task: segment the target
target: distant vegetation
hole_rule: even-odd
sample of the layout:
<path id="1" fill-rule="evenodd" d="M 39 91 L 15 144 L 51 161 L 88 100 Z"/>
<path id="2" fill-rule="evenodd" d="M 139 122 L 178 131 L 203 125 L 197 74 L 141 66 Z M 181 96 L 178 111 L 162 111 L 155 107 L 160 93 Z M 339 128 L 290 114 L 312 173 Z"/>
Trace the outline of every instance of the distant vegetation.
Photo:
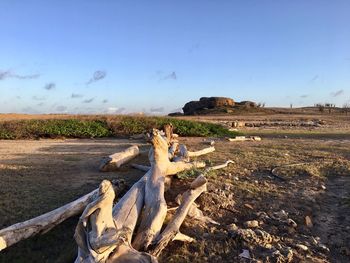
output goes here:
<path id="1" fill-rule="evenodd" d="M 89 138 L 112 137 L 114 136 L 119 137 L 148 132 L 151 128 L 156 128 L 161 129 L 165 123 L 172 123 L 174 127 L 175 132 L 182 136 L 196 136 L 233 137 L 239 134 L 238 132 L 233 132 L 217 124 L 159 117 L 138 117 L 124 116 L 110 117 L 102 116 L 100 117 L 56 119 L 24 120 L 18 120 L 4 121 L 0 122 L 0 139 L 19 139 L 52 138 L 58 138 L 62 137 L 71 138 Z"/>

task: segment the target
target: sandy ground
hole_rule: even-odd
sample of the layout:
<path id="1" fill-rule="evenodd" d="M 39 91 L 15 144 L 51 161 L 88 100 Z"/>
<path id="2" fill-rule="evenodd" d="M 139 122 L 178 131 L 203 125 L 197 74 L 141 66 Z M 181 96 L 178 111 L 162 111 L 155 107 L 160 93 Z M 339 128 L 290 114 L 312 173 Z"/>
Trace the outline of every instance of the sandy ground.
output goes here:
<path id="1" fill-rule="evenodd" d="M 350 169 L 350 140 L 342 138 L 325 139 L 315 138 L 302 139 L 294 138 L 263 138 L 262 142 L 248 142 L 232 143 L 222 140 L 216 140 L 216 152 L 202 158 L 214 164 L 230 159 L 235 161 L 234 165 L 209 177 L 208 192 L 202 195 L 197 202 L 204 213 L 219 222 L 221 226 L 202 225 L 187 219 L 183 225 L 182 232 L 195 238 L 196 242 L 189 244 L 174 242 L 164 251 L 161 262 L 246 262 L 238 256 L 244 249 L 249 249 L 251 257 L 264 262 L 277 262 L 273 249 L 278 249 L 284 256 L 282 262 L 287 262 L 287 257 L 281 252 L 288 248 L 292 249 L 292 262 L 350 262 Z M 115 139 L 105 139 L 91 140 L 38 140 L 0 141 L 0 228 L 31 218 L 60 206 L 96 188 L 103 179 L 125 178 L 130 185 L 144 174 L 127 166 L 117 172 L 101 173 L 98 169 L 101 158 L 125 148 L 132 144 L 139 144 L 142 150 L 147 150 L 148 146 L 143 142 Z M 78 218 L 72 218 L 46 234 L 23 241 L 0 253 L 0 262 L 72 262 L 77 249 L 72 236 Z M 274 237 L 268 246 L 262 242 L 238 235 L 232 224 L 244 230 L 246 220 L 259 220 L 259 228 Z M 167 193 L 168 206 L 171 206 L 175 196 L 185 189 L 193 178 L 174 180 L 172 190 Z M 286 180 L 281 180 L 270 175 L 270 169 L 276 166 L 307 161 L 309 164 L 297 169 L 286 169 L 280 173 Z M 205 147 L 205 138 L 181 138 L 190 149 L 200 149 Z M 274 213 L 286 211 L 289 217 L 297 223 L 297 227 L 293 227 L 276 219 L 272 219 Z M 143 154 L 133 162 L 147 165 L 147 155 Z M 305 216 L 311 216 L 314 225 L 308 228 L 305 224 Z M 308 247 L 308 251 L 301 251 L 296 244 L 302 244 Z M 270 219 L 262 218 L 261 212 L 266 213 Z"/>

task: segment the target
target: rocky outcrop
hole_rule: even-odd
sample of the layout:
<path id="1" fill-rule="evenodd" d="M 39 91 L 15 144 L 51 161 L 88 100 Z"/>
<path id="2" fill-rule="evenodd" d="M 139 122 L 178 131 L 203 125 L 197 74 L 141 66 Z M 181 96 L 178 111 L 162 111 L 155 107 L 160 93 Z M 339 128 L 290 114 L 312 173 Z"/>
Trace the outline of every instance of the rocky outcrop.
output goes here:
<path id="1" fill-rule="evenodd" d="M 185 104 L 183 108 L 183 111 L 185 115 L 190 115 L 194 114 L 198 111 L 208 109 L 218 108 L 225 107 L 233 107 L 235 104 L 234 100 L 230 98 L 222 97 L 203 97 L 198 101 L 191 101 Z"/>

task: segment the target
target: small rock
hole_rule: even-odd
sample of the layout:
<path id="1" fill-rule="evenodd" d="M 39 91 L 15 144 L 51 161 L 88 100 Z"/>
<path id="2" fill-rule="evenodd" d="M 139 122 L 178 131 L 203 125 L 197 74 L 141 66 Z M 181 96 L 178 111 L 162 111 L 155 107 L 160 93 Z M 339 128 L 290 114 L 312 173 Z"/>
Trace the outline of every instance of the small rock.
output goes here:
<path id="1" fill-rule="evenodd" d="M 255 184 L 259 184 L 259 183 L 256 179 L 254 182 Z"/>
<path id="2" fill-rule="evenodd" d="M 250 259 L 250 255 L 249 250 L 243 249 L 242 253 L 238 255 L 240 256 L 238 257 L 247 258 L 245 259 Z"/>
<path id="3" fill-rule="evenodd" d="M 231 224 L 227 226 L 227 229 L 230 233 L 231 231 L 234 232 L 238 230 L 238 229 L 237 225 L 234 223 Z"/>
<path id="4" fill-rule="evenodd" d="M 234 178 L 234 180 L 239 181 L 239 179 L 236 175 Z"/>
<path id="5" fill-rule="evenodd" d="M 326 190 L 326 186 L 325 185 L 321 185 L 321 188 L 324 190 Z"/>
<path id="6" fill-rule="evenodd" d="M 282 210 L 278 212 L 274 212 L 273 214 L 276 218 L 281 219 L 287 220 L 288 216 L 288 213 L 283 210 Z"/>
<path id="7" fill-rule="evenodd" d="M 289 225 L 295 228 L 297 227 L 297 223 L 292 219 L 288 218 L 287 221 L 288 225 Z"/>
<path id="8" fill-rule="evenodd" d="M 307 251 L 308 249 L 308 247 L 302 244 L 296 244 L 296 246 L 295 244 L 296 248 L 301 249 L 299 250 Z"/>
<path id="9" fill-rule="evenodd" d="M 249 204 L 245 203 L 247 204 L 244 204 L 245 207 L 249 209 L 254 210 L 253 206 Z"/>
<path id="10" fill-rule="evenodd" d="M 244 224 L 245 227 L 250 228 L 255 228 L 259 227 L 259 222 L 256 220 L 252 220 L 250 221 L 246 221 Z"/>
<path id="11" fill-rule="evenodd" d="M 305 218 L 305 222 L 306 226 L 310 228 L 313 227 L 313 223 L 311 217 L 310 216 L 306 216 Z"/>
<path id="12" fill-rule="evenodd" d="M 319 248 L 327 252 L 330 252 L 330 250 L 327 246 L 323 244 L 319 244 L 319 246 L 318 244 Z"/>

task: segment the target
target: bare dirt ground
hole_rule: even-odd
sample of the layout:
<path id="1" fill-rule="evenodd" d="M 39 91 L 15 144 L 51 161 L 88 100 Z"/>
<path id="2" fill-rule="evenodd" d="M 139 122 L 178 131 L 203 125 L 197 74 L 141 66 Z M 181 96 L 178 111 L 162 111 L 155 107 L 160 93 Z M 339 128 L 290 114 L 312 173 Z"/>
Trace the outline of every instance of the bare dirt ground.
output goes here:
<path id="1" fill-rule="evenodd" d="M 199 197 L 197 201 L 204 214 L 219 222 L 221 226 L 211 225 L 202 225 L 192 220 L 185 220 L 182 232 L 195 238 L 195 242 L 188 244 L 177 242 L 171 243 L 160 258 L 162 262 L 350 262 L 350 135 L 346 131 L 343 121 L 338 122 L 340 133 L 331 133 L 331 136 L 318 136 L 311 130 L 294 131 L 298 136 L 287 136 L 282 132 L 273 136 L 264 136 L 261 142 L 229 142 L 223 139 L 215 139 L 216 152 L 200 158 L 214 164 L 231 159 L 236 163 L 225 169 L 209 175 L 208 192 Z M 101 158 L 133 144 L 141 145 L 141 150 L 146 150 L 150 147 L 143 142 L 117 139 L 77 140 L 40 140 L 0 141 L 0 228 L 37 216 L 71 201 L 96 188 L 103 179 L 124 178 L 130 185 L 144 174 L 127 166 L 118 172 L 102 173 L 98 171 Z M 76 253 L 76 246 L 73 239 L 74 228 L 78 218 L 72 218 L 45 234 L 21 242 L 0 253 L 0 262 L 72 262 Z M 174 197 L 179 193 L 184 191 L 193 177 L 181 179 L 174 179 L 171 190 L 167 194 L 168 206 L 172 208 Z M 200 149 L 207 146 L 206 142 L 207 138 L 180 138 L 191 149 Z M 298 163 L 305 164 L 291 167 L 280 167 L 277 178 L 270 173 L 272 167 Z M 143 154 L 133 162 L 147 165 L 147 154 Z M 251 258 L 248 260 L 238 256 L 244 250 L 248 250 Z M 306 224 L 307 215 L 313 224 Z"/>

